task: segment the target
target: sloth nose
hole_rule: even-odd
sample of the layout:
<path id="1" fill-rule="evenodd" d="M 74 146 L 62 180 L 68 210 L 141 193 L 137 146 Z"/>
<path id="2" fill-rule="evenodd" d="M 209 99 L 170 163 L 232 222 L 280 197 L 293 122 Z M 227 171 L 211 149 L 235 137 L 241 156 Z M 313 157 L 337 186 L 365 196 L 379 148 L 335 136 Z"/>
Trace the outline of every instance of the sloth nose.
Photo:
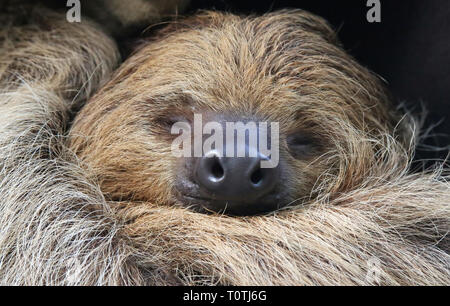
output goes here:
<path id="1" fill-rule="evenodd" d="M 217 211 L 230 211 L 234 214 L 241 215 L 248 215 L 263 212 L 262 207 L 258 206 L 258 202 L 263 202 L 262 198 L 274 189 L 279 179 L 279 171 L 278 166 L 274 168 L 261 168 L 261 161 L 269 159 L 258 152 L 256 157 L 220 157 L 215 151 L 207 152 L 204 157 L 198 159 L 194 169 L 194 176 L 200 188 L 202 196 L 212 200 L 211 203 L 212 208 Z"/>

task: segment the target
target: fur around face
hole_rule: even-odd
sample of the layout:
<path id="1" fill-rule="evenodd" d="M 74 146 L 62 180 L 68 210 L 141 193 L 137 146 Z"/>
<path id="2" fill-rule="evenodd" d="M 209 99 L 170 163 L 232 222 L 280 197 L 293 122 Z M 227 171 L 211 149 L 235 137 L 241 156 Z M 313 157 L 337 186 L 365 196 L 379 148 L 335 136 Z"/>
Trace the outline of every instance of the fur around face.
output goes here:
<path id="1" fill-rule="evenodd" d="M 280 128 L 280 167 L 284 168 L 279 189 L 286 203 L 301 203 L 311 198 L 334 195 L 358 188 L 366 176 L 384 177 L 394 165 L 405 166 L 408 160 L 404 153 L 415 140 L 410 136 L 414 131 L 407 120 L 396 114 L 380 81 L 343 51 L 332 30 L 323 19 L 303 11 L 287 10 L 256 17 L 245 17 L 215 12 L 208 12 L 177 22 L 158 33 L 123 64 L 112 78 L 87 104 L 76 118 L 70 132 L 69 146 L 74 150 L 92 176 L 98 180 L 105 195 L 114 200 L 149 201 L 167 205 L 177 203 L 176 178 L 184 160 L 172 156 L 171 145 L 174 138 L 170 133 L 171 124 L 178 118 L 191 121 L 195 113 L 229 115 L 239 118 L 253 118 L 257 121 L 279 122 Z M 315 152 L 304 158 L 296 159 L 289 151 L 286 137 L 293 133 L 300 133 L 313 139 Z"/>
<path id="2" fill-rule="evenodd" d="M 0 60 L 0 228 L 0 283 L 12 285 L 132 285 L 159 284 L 306 285 L 450 285 L 450 246 L 448 237 L 450 214 L 450 187 L 448 177 L 442 169 L 433 173 L 408 174 L 410 151 L 404 149 L 407 145 L 392 136 L 393 128 L 384 107 L 364 121 L 360 118 L 340 122 L 349 108 L 339 108 L 329 116 L 346 138 L 338 156 L 347 156 L 332 188 L 321 189 L 321 196 L 307 205 L 293 207 L 267 216 L 240 218 L 195 213 L 185 208 L 169 206 L 154 202 L 112 202 L 106 200 L 98 181 L 67 145 L 66 134 L 72 107 L 87 100 L 110 76 L 118 61 L 116 47 L 112 41 L 90 24 L 70 25 L 60 16 L 47 11 L 36 10 L 31 15 L 31 25 L 13 23 L 0 32 L 1 45 Z M 375 103 L 379 91 L 367 92 L 366 84 L 374 84 L 373 78 L 363 73 L 361 83 L 353 84 L 351 78 L 343 78 L 350 88 L 341 94 L 355 94 L 346 97 Z M 129 61 L 115 76 L 115 80 L 130 69 L 141 69 L 140 62 Z M 316 97 L 322 92 L 312 92 L 305 96 Z M 94 126 L 99 123 L 87 116 L 87 120 Z M 360 154 L 357 161 L 351 160 L 352 154 Z M 99 96 L 108 90 L 108 86 L 100 91 Z M 163 73 L 154 78 L 165 78 Z M 127 85 L 115 82 L 115 86 Z M 308 72 L 314 76 L 314 69 Z"/>

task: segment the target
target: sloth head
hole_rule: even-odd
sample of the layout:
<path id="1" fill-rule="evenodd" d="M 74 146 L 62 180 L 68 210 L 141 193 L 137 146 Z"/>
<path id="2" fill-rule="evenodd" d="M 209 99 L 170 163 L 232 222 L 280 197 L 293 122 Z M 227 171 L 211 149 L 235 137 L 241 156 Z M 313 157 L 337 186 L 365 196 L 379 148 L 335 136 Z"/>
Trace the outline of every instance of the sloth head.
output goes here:
<path id="1" fill-rule="evenodd" d="M 334 33 L 323 19 L 302 11 L 281 11 L 260 16 L 243 17 L 210 11 L 177 22 L 159 31 L 122 64 L 114 76 L 86 105 L 74 120 L 70 135 L 70 145 L 99 183 L 104 194 L 113 200 L 148 201 L 164 205 L 185 205 L 201 211 L 223 212 L 234 215 L 248 215 L 264 213 L 289 205 L 300 204 L 324 194 L 328 195 L 356 188 L 374 164 L 386 159 L 388 155 L 384 153 L 386 135 L 393 135 L 397 116 L 391 111 L 388 97 L 380 81 L 343 51 Z M 180 135 L 174 134 L 174 125 L 183 121 L 188 130 L 202 132 L 183 138 L 194 145 L 183 152 L 194 152 L 195 143 L 205 145 L 209 136 L 222 134 L 223 143 L 207 147 L 198 154 L 175 155 L 173 151 L 174 144 Z M 234 154 L 240 146 L 248 154 L 240 157 L 223 154 L 229 147 Z M 262 149 L 260 126 L 267 126 L 265 141 L 269 151 Z M 257 127 L 257 141 L 252 141 L 250 127 Z M 245 135 L 240 143 L 226 135 Z M 227 129 L 228 123 L 236 123 L 234 133 Z M 269 167 L 262 167 L 264 161 L 274 163 Z"/>

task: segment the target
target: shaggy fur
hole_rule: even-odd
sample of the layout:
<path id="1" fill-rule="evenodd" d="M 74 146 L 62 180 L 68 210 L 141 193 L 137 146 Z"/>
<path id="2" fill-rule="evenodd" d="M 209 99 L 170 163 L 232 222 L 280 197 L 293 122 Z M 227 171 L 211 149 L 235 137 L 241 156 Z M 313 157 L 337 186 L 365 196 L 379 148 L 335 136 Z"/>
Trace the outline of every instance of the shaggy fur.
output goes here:
<path id="1" fill-rule="evenodd" d="M 404 153 L 415 140 L 411 136 L 414 132 L 410 122 L 396 114 L 380 81 L 356 62 L 340 48 L 334 33 L 322 19 L 301 11 L 283 11 L 259 17 L 241 17 L 233 15 L 209 12 L 175 23 L 156 34 L 122 65 L 110 82 L 91 99 L 76 118 L 70 132 L 70 146 L 76 153 L 93 179 L 98 180 L 105 195 L 114 200 L 147 201 L 163 204 L 177 203 L 176 175 L 183 167 L 183 160 L 172 156 L 171 143 L 175 136 L 170 134 L 170 127 L 175 120 L 192 120 L 193 113 L 212 114 L 231 114 L 239 118 L 253 118 L 257 121 L 274 121 L 280 124 L 280 157 L 283 169 L 280 190 L 287 202 L 299 203 L 312 197 L 326 197 L 359 188 L 366 177 L 380 177 L 389 179 L 386 169 L 405 166 L 409 160 Z M 296 159 L 290 152 L 286 137 L 297 132 L 312 137 L 315 151 Z"/>
<path id="2" fill-rule="evenodd" d="M 1 32 L 0 75 L 0 231 L 0 284 L 86 285 L 201 284 L 265 285 L 356 285 L 363 284 L 402 285 L 450 285 L 450 244 L 447 235 L 450 217 L 450 184 L 442 169 L 433 173 L 408 174 L 411 151 L 407 149 L 415 140 L 404 129 L 397 135 L 395 127 L 396 115 L 388 113 L 388 102 L 378 81 L 349 58 L 335 43 L 334 35 L 322 20 L 302 12 L 281 12 L 257 19 L 215 14 L 199 18 L 208 22 L 189 31 L 193 25 L 187 22 L 188 28 L 169 29 L 128 61 L 78 116 L 67 148 L 65 135 L 72 108 L 90 97 L 109 76 L 118 61 L 115 45 L 106 36 L 88 24 L 69 25 L 60 16 L 44 11 L 34 11 L 31 26 L 13 23 Z M 167 153 L 160 149 L 146 170 L 153 182 L 152 191 L 138 189 L 149 182 L 142 180 L 134 187 L 116 172 L 118 184 L 125 186 L 112 202 L 117 188 L 113 188 L 107 174 L 114 169 L 108 158 L 127 166 L 136 155 L 120 154 L 118 150 L 130 145 L 135 149 L 138 136 L 147 137 L 148 145 L 163 146 L 163 142 L 135 124 L 125 124 L 132 120 L 125 108 L 133 109 L 140 100 L 155 103 L 154 110 L 179 97 L 180 89 L 192 96 L 211 94 L 222 107 L 239 106 L 241 101 L 253 101 L 252 108 L 273 109 L 275 119 L 284 114 L 284 124 L 299 124 L 294 99 L 306 111 L 305 105 L 314 106 L 308 115 L 324 125 L 321 131 L 333 148 L 324 158 L 322 183 L 315 186 L 316 196 L 300 205 L 266 216 L 239 218 L 195 213 L 186 208 L 168 205 L 172 190 L 166 184 L 171 175 L 156 167 L 167 167 Z M 225 82 L 214 87 L 204 82 L 209 79 L 197 60 L 194 64 L 186 60 L 186 45 L 204 50 L 203 60 L 216 62 L 210 41 L 219 35 L 215 42 L 224 42 L 217 48 L 227 53 L 227 36 L 244 43 L 258 27 L 264 33 L 278 33 L 272 39 L 284 38 L 278 49 L 261 49 L 261 58 L 268 57 L 273 69 L 252 77 L 259 82 L 232 84 Z M 277 57 L 269 55 L 302 45 L 298 58 L 288 57 L 277 63 Z M 240 69 L 249 66 L 246 56 L 259 55 L 244 46 Z M 140 193 L 142 198 L 155 196 L 153 201 L 117 201 L 122 198 L 136 199 Z M 371 277 L 373 259 L 379 261 L 378 277 Z M 164 62 L 152 59 L 169 53 L 179 54 Z M 275 86 L 282 79 L 288 80 L 288 90 Z M 223 73 L 230 73 L 238 66 L 222 65 Z M 259 103 L 245 95 L 255 95 L 258 88 Z M 120 140 L 115 148 L 107 139 Z M 187 84 L 188 76 L 200 81 Z M 302 75 L 299 79 L 292 78 L 293 71 Z M 301 186 L 304 182 L 298 179 L 292 184 Z M 270 102 L 274 97 L 286 104 Z M 81 139 L 78 146 L 73 144 L 77 136 Z M 74 147 L 80 156 L 81 162 L 73 153 Z M 150 131 L 157 125 L 146 124 Z M 320 38 L 320 49 L 314 48 Z M 172 82 L 179 75 L 180 82 Z M 129 88 L 142 89 L 142 93 Z"/>

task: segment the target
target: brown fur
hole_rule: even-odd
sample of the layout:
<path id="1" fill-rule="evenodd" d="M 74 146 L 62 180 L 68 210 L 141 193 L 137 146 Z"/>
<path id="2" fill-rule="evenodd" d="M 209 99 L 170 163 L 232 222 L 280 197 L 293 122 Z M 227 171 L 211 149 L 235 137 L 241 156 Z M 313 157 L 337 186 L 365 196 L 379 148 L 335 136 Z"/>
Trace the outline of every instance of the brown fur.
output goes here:
<path id="1" fill-rule="evenodd" d="M 445 172 L 408 174 L 415 132 L 405 123 L 397 134 L 398 116 L 391 113 L 388 99 L 378 80 L 350 58 L 338 47 L 333 33 L 321 19 L 300 11 L 274 13 L 264 17 L 242 18 L 213 12 L 172 26 L 129 59 L 78 115 L 67 143 L 64 135 L 72 104 L 85 101 L 108 78 L 117 61 L 116 47 L 106 36 L 89 25 L 69 25 L 48 11 L 35 11 L 30 27 L 17 23 L 1 33 L 0 85 L 0 170 L 0 284 L 134 284 L 326 285 L 331 284 L 449 285 L 450 281 L 449 254 L 450 186 Z M 289 187 L 299 199 L 315 190 L 314 198 L 268 216 L 240 218 L 195 213 L 186 208 L 167 205 L 172 202 L 170 155 L 162 127 L 168 111 L 183 110 L 188 102 L 199 108 L 255 112 L 281 121 L 284 134 L 290 129 L 313 127 L 326 141 L 325 151 L 316 162 L 321 168 L 321 183 L 312 184 L 295 175 Z M 371 277 L 371 259 L 379 260 L 377 279 Z M 304 168 L 306 162 L 291 160 L 292 167 Z M 317 170 L 312 170 L 309 180 L 314 180 Z"/>
<path id="2" fill-rule="evenodd" d="M 407 163 L 401 152 L 409 147 L 403 130 L 396 130 L 400 119 L 395 113 L 380 81 L 368 71 L 359 65 L 340 48 L 333 32 L 322 19 L 301 11 L 283 11 L 259 17 L 242 18 L 234 15 L 210 12 L 180 22 L 162 31 L 156 39 L 146 44 L 133 56 L 125 62 L 113 78 L 83 109 L 73 124 L 70 145 L 100 183 L 103 192 L 112 199 L 148 201 L 164 204 L 176 202 L 174 183 L 180 160 L 172 156 L 170 146 L 172 139 L 165 123 L 175 116 L 191 119 L 194 113 L 219 113 L 258 117 L 262 121 L 280 122 L 281 153 L 291 172 L 285 174 L 283 187 L 289 194 L 288 200 L 296 203 L 312 197 L 347 192 L 360 186 L 362 180 L 368 176 L 386 176 L 386 168 Z M 310 158 L 296 159 L 289 154 L 285 137 L 296 130 L 316 138 L 318 150 Z"/>

